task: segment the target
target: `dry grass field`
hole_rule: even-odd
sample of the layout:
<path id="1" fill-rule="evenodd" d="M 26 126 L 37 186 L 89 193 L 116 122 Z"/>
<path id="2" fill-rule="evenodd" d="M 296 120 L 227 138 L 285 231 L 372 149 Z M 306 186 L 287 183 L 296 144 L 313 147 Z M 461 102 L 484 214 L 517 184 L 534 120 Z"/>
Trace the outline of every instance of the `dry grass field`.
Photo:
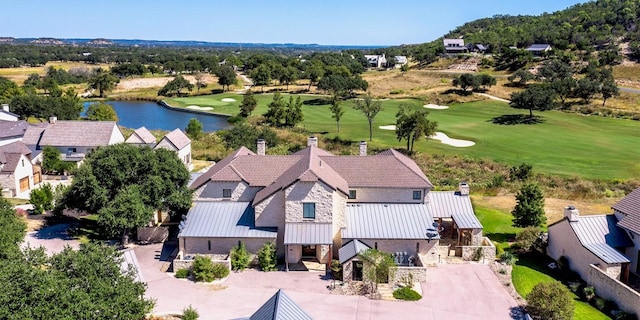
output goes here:
<path id="1" fill-rule="evenodd" d="M 15 82 L 20 85 L 27 79 L 30 74 L 36 73 L 43 76 L 46 74 L 46 69 L 50 67 L 60 68 L 68 71 L 69 69 L 76 68 L 86 68 L 91 69 L 100 67 L 104 69 L 109 69 L 111 65 L 109 64 L 97 64 L 93 65 L 80 62 L 48 62 L 45 66 L 39 67 L 29 67 L 7 68 L 0 68 L 0 76 L 5 77 Z"/>

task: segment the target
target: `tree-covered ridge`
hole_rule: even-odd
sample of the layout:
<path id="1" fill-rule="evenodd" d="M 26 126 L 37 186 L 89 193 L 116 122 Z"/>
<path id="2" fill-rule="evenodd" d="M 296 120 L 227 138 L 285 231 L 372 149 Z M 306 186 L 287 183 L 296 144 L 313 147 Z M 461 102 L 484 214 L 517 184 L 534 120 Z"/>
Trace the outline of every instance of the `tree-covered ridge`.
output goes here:
<path id="1" fill-rule="evenodd" d="M 456 38 L 464 35 L 465 43 L 481 43 L 490 46 L 494 51 L 511 46 L 523 47 L 536 43 L 547 43 L 558 49 L 574 49 L 584 50 L 594 46 L 600 46 L 605 45 L 621 37 L 625 41 L 636 41 L 640 39 L 640 32 L 637 27 L 640 19 L 640 0 L 599 0 L 575 5 L 563 10 L 552 13 L 547 13 L 537 16 L 520 16 L 499 15 L 470 22 L 453 30 L 443 37 L 448 38 Z"/>

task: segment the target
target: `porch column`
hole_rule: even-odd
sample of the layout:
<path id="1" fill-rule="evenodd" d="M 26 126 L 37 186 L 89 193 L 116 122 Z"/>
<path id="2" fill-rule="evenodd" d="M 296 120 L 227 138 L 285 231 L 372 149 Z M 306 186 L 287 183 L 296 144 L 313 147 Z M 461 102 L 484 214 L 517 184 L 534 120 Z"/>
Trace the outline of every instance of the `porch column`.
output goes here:
<path id="1" fill-rule="evenodd" d="M 333 245 L 329 245 L 329 249 L 328 262 L 326 265 L 326 269 L 329 269 L 326 271 L 330 271 L 332 274 L 331 264 L 332 266 L 332 260 L 333 253 L 332 255 Z"/>
<path id="2" fill-rule="evenodd" d="M 285 271 L 288 272 L 289 270 L 288 257 L 289 245 L 285 245 Z"/>

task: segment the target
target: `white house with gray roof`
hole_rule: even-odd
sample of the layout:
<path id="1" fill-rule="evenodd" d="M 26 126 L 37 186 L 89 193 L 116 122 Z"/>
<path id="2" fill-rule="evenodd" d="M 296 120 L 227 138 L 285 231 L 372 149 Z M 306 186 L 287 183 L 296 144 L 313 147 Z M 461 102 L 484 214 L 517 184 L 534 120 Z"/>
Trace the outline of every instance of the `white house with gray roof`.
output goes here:
<path id="1" fill-rule="evenodd" d="M 176 152 L 179 158 L 185 165 L 190 171 L 193 167 L 191 155 L 191 141 L 188 137 L 181 129 L 176 129 L 166 134 L 155 146 L 154 149 L 162 148 Z"/>
<path id="2" fill-rule="evenodd" d="M 475 217 L 468 194 L 452 192 L 434 192 L 432 184 L 413 160 L 392 149 L 373 155 L 367 155 L 366 142 L 360 143 L 360 156 L 337 156 L 317 147 L 317 138 L 310 136 L 307 148 L 290 155 L 266 155 L 265 140 L 258 141 L 257 154 L 243 147 L 220 161 L 192 182 L 191 187 L 195 192 L 195 204 L 189 212 L 179 234 L 179 249 L 182 255 L 205 254 L 228 254 L 231 248 L 241 240 L 254 253 L 267 241 L 274 241 L 279 256 L 285 258 L 286 263 L 296 263 L 305 257 L 313 258 L 324 264 L 338 257 L 340 248 L 345 244 L 356 240 L 370 247 L 392 253 L 402 252 L 409 256 L 421 255 L 431 262 L 435 261 L 439 235 L 435 233 L 427 237 L 427 230 L 434 228 L 434 217 L 463 217 L 468 220 L 459 224 L 482 228 Z"/>
<path id="3" fill-rule="evenodd" d="M 152 148 L 156 145 L 156 137 L 144 126 L 134 130 L 132 134 L 125 140 L 125 143 L 131 144 L 139 146 L 148 146 Z"/>
<path id="4" fill-rule="evenodd" d="M 33 186 L 39 182 L 39 168 L 34 169 L 30 156 L 31 152 L 28 147 L 21 142 L 17 141 L 6 145 L 0 146 L 0 186 L 3 196 L 10 197 L 14 197 L 33 188 Z M 38 172 L 38 179 L 34 179 L 34 172 Z"/>

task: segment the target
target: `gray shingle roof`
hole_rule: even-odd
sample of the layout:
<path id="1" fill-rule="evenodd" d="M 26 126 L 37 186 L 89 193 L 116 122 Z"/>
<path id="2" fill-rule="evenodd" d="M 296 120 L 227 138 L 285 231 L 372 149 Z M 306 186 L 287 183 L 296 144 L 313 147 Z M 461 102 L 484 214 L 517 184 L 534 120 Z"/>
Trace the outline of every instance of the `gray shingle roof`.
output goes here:
<path id="1" fill-rule="evenodd" d="M 126 142 L 129 143 L 137 143 L 152 144 L 156 143 L 156 139 L 150 131 L 143 126 L 133 131 L 133 132 L 129 138 L 127 138 Z"/>
<path id="2" fill-rule="evenodd" d="M 23 120 L 17 121 L 12 121 L 0 120 L 0 139 L 14 137 L 20 137 L 24 135 L 26 130 L 29 126 L 27 122 Z"/>
<path id="3" fill-rule="evenodd" d="M 267 238 L 271 239 L 276 238 L 277 234 L 276 228 L 255 228 L 255 213 L 252 206 L 247 202 L 205 201 L 196 201 L 194 205 L 189 211 L 184 227 L 180 232 L 179 237 L 226 237 L 249 238 Z"/>
<path id="4" fill-rule="evenodd" d="M 104 146 L 108 145 L 111 141 L 112 134 L 117 131 L 123 139 L 117 142 L 123 142 L 124 140 L 120 131 L 115 122 L 111 121 L 64 121 L 60 120 L 54 123 L 48 123 L 35 126 L 29 126 L 23 138 L 23 142 L 28 145 L 38 146 L 44 146 L 69 147 L 73 146 L 92 147 Z"/>
<path id="5" fill-rule="evenodd" d="M 348 204 L 346 211 L 346 228 L 342 228 L 342 238 L 347 239 L 426 239 L 426 233 L 428 228 L 433 228 L 433 219 L 427 208 L 424 204 L 391 204 L 369 203 L 367 204 Z"/>
<path id="6" fill-rule="evenodd" d="M 252 320 L 311 320 L 312 318 L 305 312 L 288 296 L 280 288 L 276 294 L 275 294 L 258 309 L 249 319 Z"/>
<path id="7" fill-rule="evenodd" d="M 20 141 L 17 141 L 0 147 L 0 166 L 2 172 L 14 172 L 18 165 L 20 161 L 21 155 L 29 155 L 31 152 L 29 148 L 25 144 Z"/>
<path id="8" fill-rule="evenodd" d="M 333 243 L 332 227 L 332 223 L 285 223 L 284 244 L 319 245 L 329 245 Z"/>
<path id="9" fill-rule="evenodd" d="M 630 262 L 626 257 L 615 249 L 615 247 L 622 247 L 633 246 L 633 244 L 624 232 L 616 226 L 617 218 L 613 215 L 600 215 L 596 216 L 580 216 L 577 222 L 568 222 L 583 246 L 601 259 L 607 263 L 625 263 Z"/>
<path id="10" fill-rule="evenodd" d="M 432 191 L 428 193 L 428 199 L 427 208 L 434 218 L 453 218 L 459 229 L 479 229 L 483 228 L 482 225 L 475 215 L 469 196 L 462 196 L 459 192 L 447 191 Z"/>
<path id="11" fill-rule="evenodd" d="M 637 234 L 640 234 L 640 188 L 633 191 L 619 202 L 612 206 L 613 209 L 623 213 L 626 216 L 618 222 L 618 226 L 629 230 Z"/>
<path id="12" fill-rule="evenodd" d="M 341 264 L 343 264 L 359 254 L 361 252 L 371 249 L 368 245 L 356 239 L 355 239 L 348 242 L 341 247 L 338 252 Z"/>
<path id="13" fill-rule="evenodd" d="M 188 137 L 182 130 L 178 128 L 166 134 L 162 139 L 166 139 L 167 140 L 177 148 L 177 150 L 181 150 L 187 146 L 191 143 L 191 141 Z"/>

